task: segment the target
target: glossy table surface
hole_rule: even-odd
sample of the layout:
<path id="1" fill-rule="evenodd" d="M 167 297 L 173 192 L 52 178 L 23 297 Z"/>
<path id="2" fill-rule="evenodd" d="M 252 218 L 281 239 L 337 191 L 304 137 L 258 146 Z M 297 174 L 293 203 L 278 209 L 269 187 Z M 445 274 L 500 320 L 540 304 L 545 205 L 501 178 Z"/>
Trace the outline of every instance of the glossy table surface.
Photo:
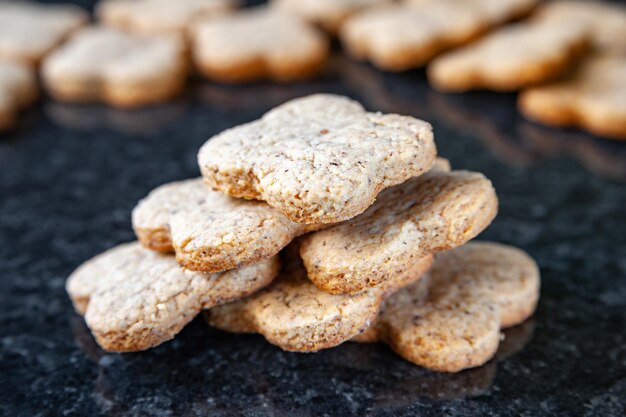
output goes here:
<path id="1" fill-rule="evenodd" d="M 289 86 L 259 84 L 233 88 L 196 80 L 176 102 L 142 110 L 124 112 L 101 106 L 74 106 L 45 100 L 25 113 L 15 131 L 0 138 L 0 416 L 336 416 L 440 416 L 520 415 L 529 416 L 620 416 L 626 411 L 626 146 L 575 131 L 550 129 L 525 121 L 515 110 L 515 96 L 484 93 L 445 95 L 429 90 L 422 71 L 398 75 L 382 74 L 369 67 L 337 57 L 321 80 Z M 74 313 L 63 286 L 69 273 L 84 260 L 120 242 L 133 240 L 129 213 L 139 199 L 160 183 L 197 176 L 196 151 L 207 138 L 221 130 L 254 119 L 284 100 L 316 92 L 333 92 L 357 98 L 369 109 L 413 115 L 432 122 L 440 154 L 450 159 L 454 168 L 481 171 L 493 181 L 500 198 L 500 216 L 480 238 L 508 243 L 526 249 L 539 263 L 542 275 L 542 295 L 535 318 L 508 332 L 496 358 L 482 367 L 451 375 L 430 372 L 405 362 L 383 345 L 346 344 L 317 354 L 287 353 L 265 342 L 261 336 L 228 334 L 209 328 L 199 317 L 174 340 L 148 352 L 132 354 L 108 354 L 97 347 L 82 319 Z"/>

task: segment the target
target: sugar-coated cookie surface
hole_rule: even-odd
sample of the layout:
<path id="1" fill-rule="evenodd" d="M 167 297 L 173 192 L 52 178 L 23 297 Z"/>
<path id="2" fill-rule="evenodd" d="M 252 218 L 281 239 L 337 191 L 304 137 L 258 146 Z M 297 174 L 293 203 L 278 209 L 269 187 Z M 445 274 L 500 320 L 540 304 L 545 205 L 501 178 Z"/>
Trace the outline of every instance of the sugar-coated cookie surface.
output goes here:
<path id="1" fill-rule="evenodd" d="M 540 279 L 537 264 L 526 254 L 517 248 L 495 243 L 473 242 L 459 248 L 438 255 L 431 271 L 419 281 L 400 290 L 385 300 L 380 314 L 374 325 L 354 340 L 365 342 L 383 341 L 405 359 L 415 364 L 438 371 L 453 372 L 482 365 L 494 356 L 500 341 L 500 330 L 521 323 L 534 313 L 539 296 Z"/>
<path id="2" fill-rule="evenodd" d="M 393 71 L 401 71 L 422 66 L 435 56 L 446 49 L 464 44 L 495 26 L 528 13 L 538 0 L 414 0 L 390 7 L 367 10 L 348 19 L 341 29 L 340 36 L 343 46 L 349 54 L 357 58 L 371 61 L 376 66 L 382 69 Z"/>
<path id="3" fill-rule="evenodd" d="M 206 142 L 200 150 L 198 159 L 201 171 L 206 181 L 213 189 L 236 197 L 263 200 L 295 221 L 305 223 L 330 223 L 349 219 L 365 211 L 373 202 L 380 191 L 426 172 L 433 164 L 436 154 L 431 126 L 426 122 L 407 116 L 366 112 L 360 104 L 345 97 L 329 95 L 313 95 L 288 102 L 266 113 L 261 119 L 225 131 Z"/>
<path id="4" fill-rule="evenodd" d="M 77 312 L 85 315 L 86 322 L 101 347 L 108 351 L 137 351 L 147 349 L 171 339 L 204 308 L 208 308 L 244 297 L 268 285 L 279 272 L 280 266 L 277 258 L 272 258 L 251 266 L 222 273 L 209 274 L 187 271 L 181 268 L 173 257 L 144 249 L 136 242 L 120 245 L 97 256 L 81 265 L 68 279 L 66 287 Z"/>
<path id="5" fill-rule="evenodd" d="M 245 82 L 260 79 L 268 79 L 287 82 L 308 78 L 319 72 L 326 60 L 329 52 L 328 40 L 300 17 L 265 7 L 259 7 L 213 18 L 201 20 L 194 24 L 192 32 L 194 62 L 199 72 L 209 78 L 225 82 Z"/>
<path id="6" fill-rule="evenodd" d="M 448 53 L 434 60 L 428 67 L 429 82 L 437 89 L 445 91 L 465 91 L 473 89 L 489 89 L 499 91 L 513 91 L 528 86 L 552 80 L 562 75 L 576 65 L 580 58 L 587 50 L 588 38 L 586 29 L 580 25 L 570 24 L 556 25 L 550 22 L 535 21 L 510 25 L 491 33 L 474 43 Z"/>
<path id="7" fill-rule="evenodd" d="M 166 35 L 149 37 L 129 34 L 118 30 L 101 27 L 91 27 L 79 31 L 63 46 L 48 56 L 42 65 L 42 76 L 48 91 L 59 100 L 80 102 L 93 101 L 101 101 L 118 107 L 132 107 L 161 102 L 170 98 L 182 90 L 186 76 L 187 69 L 184 55 L 184 45 L 180 37 Z"/>
<path id="8" fill-rule="evenodd" d="M 67 36 L 88 21 L 88 15 L 82 8 L 68 4 L 45 5 L 23 0 L 17 1 L 0 1 L 0 58 L 35 65 Z"/>
<path id="9" fill-rule="evenodd" d="M 370 8 L 390 4 L 395 0 L 272 0 L 272 6 L 284 11 L 295 14 L 333 34 L 337 33 L 344 22 L 348 17 L 358 12 Z"/>
<path id="10" fill-rule="evenodd" d="M 149 34 L 162 33 L 173 33 L 184 35 L 191 23 L 196 20 L 227 12 L 235 8 L 238 4 L 238 0 L 104 0 L 100 0 L 96 12 L 99 19 L 105 24 L 134 32 Z"/>
<path id="11" fill-rule="evenodd" d="M 309 225 L 293 222 L 284 215 L 263 202 L 238 199 L 213 191 L 200 178 L 162 185 L 153 191 L 133 209 L 133 227 L 138 238 L 144 247 L 159 251 L 175 251 L 178 262 L 188 269 L 206 272 L 213 272 L 231 269 L 255 263 L 274 256 L 295 237 L 316 229 L 318 225 Z"/>
<path id="12" fill-rule="evenodd" d="M 333 226 L 304 238 L 300 250 L 309 277 L 316 286 L 325 291 L 333 293 L 354 293 L 382 283 L 404 271 L 411 265 L 415 258 L 460 246 L 476 236 L 486 228 L 496 216 L 499 201 L 491 182 L 481 174 L 467 171 L 446 172 L 444 168 L 435 168 L 426 174 L 384 191 L 377 197 L 377 201 L 363 214 L 347 222 Z"/>
<path id="13" fill-rule="evenodd" d="M 587 59 L 569 76 L 562 80 L 528 89 L 522 92 L 518 99 L 518 106 L 520 110 L 526 117 L 549 125 L 562 126 L 573 126 L 582 128 L 594 134 L 618 140 L 626 140 L 626 54 L 621 55 L 598 55 Z"/>
<path id="14" fill-rule="evenodd" d="M 17 62 L 7 61 L 0 59 L 0 131 L 11 128 L 15 123 L 17 114 L 20 110 L 34 101 L 38 95 L 37 81 L 35 71 L 29 66 L 25 64 Z"/>
<path id="15" fill-rule="evenodd" d="M 288 261 L 282 273 L 273 284 L 264 290 L 248 298 L 211 309 L 206 314 L 207 320 L 211 325 L 227 331 L 241 333 L 259 332 L 271 343 L 289 351 L 312 352 L 337 346 L 358 334 L 368 327 L 377 316 L 383 298 L 399 289 L 419 279 L 432 263 L 432 256 L 416 259 L 410 269 L 391 280 L 386 284 L 355 295 L 332 295 L 317 289 L 306 277 L 306 273 L 296 256 Z"/>
<path id="16" fill-rule="evenodd" d="M 537 18 L 551 22 L 555 25 L 576 25 L 584 28 L 588 31 L 593 46 L 596 52 L 617 53 L 626 54 L 626 6 L 623 4 L 584 0 L 555 0 L 557 1 L 546 2 L 537 10 Z"/>

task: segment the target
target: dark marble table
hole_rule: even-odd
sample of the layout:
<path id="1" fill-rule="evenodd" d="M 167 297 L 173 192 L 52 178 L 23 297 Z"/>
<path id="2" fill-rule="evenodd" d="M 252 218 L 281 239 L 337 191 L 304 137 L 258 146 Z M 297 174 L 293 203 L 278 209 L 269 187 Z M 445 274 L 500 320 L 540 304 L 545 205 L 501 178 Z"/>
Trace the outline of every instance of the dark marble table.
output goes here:
<path id="1" fill-rule="evenodd" d="M 0 137 L 0 416 L 324 416 L 347 415 L 370 416 L 622 416 L 626 409 L 626 145 L 595 138 L 574 130 L 560 131 L 529 123 L 516 114 L 514 96 L 490 94 L 442 95 L 427 88 L 422 72 L 391 76 L 337 57 L 326 75 L 319 81 L 291 86 L 254 85 L 236 88 L 197 82 L 175 103 L 127 113 L 99 106 L 71 106 L 46 100 L 24 114 L 16 131 Z M 137 200 L 158 184 L 197 175 L 196 151 L 208 137 L 228 127 L 254 119 L 273 106 L 291 98 L 317 92 L 342 93 L 360 100 L 370 109 L 414 115 L 432 121 L 440 154 L 449 158 L 454 167 L 481 171 L 494 181 L 501 201 L 499 218 L 480 238 L 514 244 L 526 250 L 539 261 L 543 280 L 542 297 L 534 319 L 509 331 L 496 359 L 482 367 L 452 375 L 429 372 L 403 361 L 383 345 L 348 344 L 316 354 L 286 353 L 266 343 L 260 336 L 229 335 L 210 328 L 198 318 L 174 340 L 150 351 L 136 354 L 106 354 L 96 346 L 82 319 L 75 315 L 64 289 L 65 278 L 82 261 L 118 243 L 133 240 L 129 214 Z"/>

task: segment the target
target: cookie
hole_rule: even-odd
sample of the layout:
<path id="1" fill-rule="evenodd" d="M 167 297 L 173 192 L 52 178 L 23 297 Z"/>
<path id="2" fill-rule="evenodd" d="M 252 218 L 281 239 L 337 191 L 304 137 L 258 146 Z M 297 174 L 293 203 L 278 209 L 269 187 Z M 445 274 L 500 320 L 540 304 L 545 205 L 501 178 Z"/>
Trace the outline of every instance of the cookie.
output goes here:
<path id="1" fill-rule="evenodd" d="M 204 180 L 215 190 L 240 198 L 265 200 L 268 204 L 298 223 L 332 223 L 349 219 L 361 213 L 374 202 L 377 194 L 383 189 L 403 182 L 428 170 L 434 162 L 436 152 L 431 126 L 426 122 L 407 116 L 366 112 L 360 104 L 345 97 L 329 95 L 315 95 L 288 102 L 266 113 L 261 119 L 225 131 L 209 140 L 200 150 L 198 160 Z"/>
<path id="2" fill-rule="evenodd" d="M 34 102 L 38 94 L 36 74 L 30 66 L 20 63 L 7 61 L 0 59 L 0 131 L 8 129 L 14 126 L 18 112 L 26 106 Z"/>
<path id="3" fill-rule="evenodd" d="M 145 350 L 171 339 L 204 308 L 208 308 L 244 297 L 268 285 L 278 273 L 280 268 L 278 258 L 272 258 L 248 267 L 215 274 L 207 274 L 182 270 L 173 257 L 144 249 L 136 242 L 120 245 L 99 255 L 80 266 L 68 279 L 66 288 L 78 313 L 85 315 L 86 322 L 101 347 L 108 351 L 123 352 Z"/>
<path id="4" fill-rule="evenodd" d="M 103 27 L 91 27 L 79 31 L 63 46 L 48 56 L 42 65 L 42 75 L 45 85 L 52 96 L 62 101 L 81 102 L 99 101 L 119 107 L 134 107 L 161 102 L 169 99 L 179 93 L 183 88 L 187 72 L 183 41 L 177 36 L 158 36 L 146 37 L 127 33 Z"/>
<path id="5" fill-rule="evenodd" d="M 353 57 L 370 61 L 378 68 L 391 71 L 402 71 L 422 66 L 442 51 L 467 43 L 495 26 L 528 13 L 538 0 L 476 0 L 472 1 L 458 0 L 415 0 L 391 7 L 367 10 L 348 19 L 341 29 L 340 36 L 344 49 Z"/>
<path id="6" fill-rule="evenodd" d="M 327 58 L 329 51 L 328 40 L 320 33 L 297 16 L 284 13 L 264 7 L 260 7 L 200 21 L 195 24 L 192 29 L 193 49 L 193 59 L 199 72 L 209 78 L 223 82 L 247 82 L 260 79 L 267 79 L 283 82 L 295 81 L 311 77 L 320 71 Z"/>
<path id="7" fill-rule="evenodd" d="M 275 255 L 296 237 L 318 228 L 318 226 L 292 222 L 283 214 L 273 209 L 264 202 L 237 199 L 210 190 L 200 178 L 171 183 L 157 188 L 138 204 L 132 213 L 133 227 L 138 239 L 144 247 L 154 250 L 166 252 L 175 250 L 177 261 L 187 269 L 205 272 L 214 272 L 231 269 L 255 263 Z"/>
<path id="8" fill-rule="evenodd" d="M 598 1 L 576 0 L 558 0 L 545 3 L 537 10 L 537 18 L 550 22 L 556 25 L 575 25 L 583 27 L 588 31 L 595 52 L 604 53 L 617 53 L 626 54 L 626 6 L 615 3 L 609 3 Z"/>
<path id="9" fill-rule="evenodd" d="M 307 279 L 305 270 L 296 255 L 285 261 L 286 266 L 284 270 L 272 285 L 251 297 L 211 309 L 205 314 L 210 325 L 226 331 L 240 333 L 260 333 L 272 344 L 289 351 L 312 352 L 337 346 L 358 334 L 368 327 L 377 316 L 383 299 L 400 288 L 418 280 L 432 263 L 432 256 L 415 259 L 410 268 L 384 285 L 353 295 L 332 295 L 318 289 Z"/>
<path id="10" fill-rule="evenodd" d="M 88 15 L 83 9 L 73 5 L 44 5 L 27 1 L 0 1 L 0 59 L 21 62 L 30 65 L 36 65 L 54 48 L 59 44 L 71 33 L 88 22 Z"/>
<path id="11" fill-rule="evenodd" d="M 337 34 L 341 26 L 347 18 L 365 9 L 391 4 L 394 0 L 272 0 L 272 6 L 280 10 L 297 15 L 309 22 L 323 29 L 330 34 Z"/>
<path id="12" fill-rule="evenodd" d="M 584 27 L 571 24 L 556 25 L 550 22 L 532 21 L 507 26 L 488 35 L 476 42 L 446 54 L 434 60 L 428 67 L 428 78 L 431 85 L 440 91 L 461 92 L 476 89 L 486 89 L 498 91 L 515 91 L 525 87 L 552 80 L 561 76 L 573 67 L 587 51 L 588 41 L 587 33 Z"/>
<path id="13" fill-rule="evenodd" d="M 355 293 L 380 284 L 406 270 L 415 258 L 460 246 L 475 237 L 489 225 L 496 215 L 498 207 L 498 200 L 491 182 L 481 174 L 467 171 L 447 171 L 437 167 L 428 173 L 382 192 L 375 203 L 363 214 L 347 222 L 327 228 L 303 239 L 300 252 L 311 281 L 322 290 L 335 294 Z"/>
<path id="14" fill-rule="evenodd" d="M 533 315 L 538 301 L 540 281 L 538 268 L 535 262 L 521 250 L 503 244 L 475 242 L 438 255 L 431 271 L 421 280 L 402 289 L 384 301 L 382 311 L 373 326 L 354 340 L 365 342 L 381 341 L 386 343 L 403 358 L 419 366 L 443 372 L 455 372 L 482 365 L 493 357 L 499 345 L 501 329 L 517 325 Z"/>
<path id="15" fill-rule="evenodd" d="M 110 0 L 99 2 L 96 13 L 100 21 L 106 25 L 141 34 L 155 34 L 172 33 L 184 36 L 190 24 L 197 20 L 222 14 L 232 10 L 237 6 L 238 0 L 180 0 L 176 1 L 166 0 Z"/>
<path id="16" fill-rule="evenodd" d="M 580 127 L 594 134 L 617 140 L 626 140 L 626 75 L 626 55 L 598 55 L 587 59 L 569 76 L 562 80 L 524 90 L 518 98 L 518 108 L 527 118 L 550 125 Z"/>

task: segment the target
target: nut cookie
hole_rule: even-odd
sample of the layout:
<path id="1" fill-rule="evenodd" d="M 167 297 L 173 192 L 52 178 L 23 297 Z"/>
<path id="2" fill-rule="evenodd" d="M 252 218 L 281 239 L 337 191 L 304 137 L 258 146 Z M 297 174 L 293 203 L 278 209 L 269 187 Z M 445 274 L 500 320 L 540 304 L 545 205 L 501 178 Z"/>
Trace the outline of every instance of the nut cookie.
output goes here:
<path id="1" fill-rule="evenodd" d="M 96 12 L 97 16 L 104 24 L 132 32 L 146 34 L 153 34 L 172 33 L 184 36 L 189 26 L 194 21 L 228 12 L 234 9 L 239 2 L 235 0 L 180 0 L 176 1 L 166 0 L 108 0 L 99 2 Z"/>
<path id="2" fill-rule="evenodd" d="M 82 8 L 72 5 L 45 5 L 28 1 L 0 1 L 0 59 L 18 61 L 30 65 L 37 65 L 49 52 L 66 38 L 72 32 L 87 23 L 88 15 Z"/>
<path id="3" fill-rule="evenodd" d="M 278 9 L 286 12 L 295 14 L 323 29 L 330 34 L 337 34 L 341 26 L 347 18 L 361 11 L 372 7 L 376 7 L 393 3 L 394 0 L 272 0 L 272 6 Z"/>
<path id="4" fill-rule="evenodd" d="M 382 189 L 401 183 L 428 170 L 435 160 L 436 152 L 431 126 L 426 122 L 407 116 L 366 112 L 360 104 L 345 97 L 329 95 L 315 95 L 288 102 L 266 113 L 261 119 L 225 131 L 209 140 L 200 150 L 198 157 L 200 168 L 205 180 L 213 189 L 240 198 L 265 200 L 268 204 L 298 223 L 332 223 L 349 219 L 365 211 L 373 202 Z"/>
<path id="5" fill-rule="evenodd" d="M 224 82 L 247 82 L 260 79 L 268 79 L 284 82 L 295 81 L 311 77 L 320 71 L 329 53 L 329 43 L 325 37 L 299 17 L 268 8 L 260 7 L 200 21 L 195 24 L 192 29 L 193 49 L 193 59 L 199 72 L 211 79 Z"/>
<path id="6" fill-rule="evenodd" d="M 244 297 L 268 285 L 278 273 L 280 268 L 278 258 L 272 258 L 248 267 L 215 274 L 205 274 L 181 269 L 174 257 L 143 249 L 137 242 L 120 245 L 101 254 L 81 265 L 68 279 L 66 288 L 78 313 L 85 315 L 86 322 L 101 347 L 106 350 L 121 352 L 145 350 L 171 339 L 204 308 L 208 308 Z"/>
<path id="7" fill-rule="evenodd" d="M 483 33 L 498 25 L 527 13 L 533 8 L 538 0 L 476 0 L 472 1 L 460 0 L 417 0 L 390 7 L 367 10 L 347 20 L 341 29 L 340 36 L 343 46 L 349 54 L 356 58 L 370 61 L 379 68 L 391 71 L 402 71 L 422 66 L 442 51 L 467 43 Z"/>
<path id="8" fill-rule="evenodd" d="M 381 312 L 373 326 L 353 340 L 363 342 L 383 341 L 406 360 L 423 367 L 444 372 L 454 372 L 482 365 L 493 357 L 499 345 L 501 329 L 517 325 L 525 320 L 534 313 L 539 295 L 540 280 L 538 266 L 529 256 L 519 249 L 502 244 L 476 242 L 438 255 L 432 269 L 423 279 L 400 290 L 385 300 Z"/>
<path id="9" fill-rule="evenodd" d="M 273 209 L 264 202 L 236 199 L 220 193 L 212 191 L 199 178 L 190 180 L 171 183 L 157 188 L 138 204 L 132 213 L 133 227 L 138 239 L 143 246 L 153 250 L 165 252 L 175 250 L 177 261 L 187 269 L 206 272 L 215 272 L 239 267 L 255 263 L 275 255 L 296 237 L 318 228 L 318 226 L 292 222 L 283 214 Z"/>
<path id="10" fill-rule="evenodd" d="M 310 280 L 321 290 L 335 294 L 355 293 L 380 284 L 406 270 L 412 263 L 414 258 L 460 246 L 475 237 L 487 227 L 495 217 L 498 209 L 498 200 L 491 182 L 481 174 L 467 171 L 448 171 L 435 169 L 427 173 L 381 193 L 374 204 L 363 214 L 349 221 L 323 230 L 303 239 L 300 252 Z"/>
<path id="11" fill-rule="evenodd" d="M 626 140 L 626 54 L 624 55 L 600 55 L 588 58 L 567 78 L 551 83 L 527 89 L 521 93 L 518 99 L 518 108 L 527 118 L 550 125 L 561 126 L 573 126 L 582 128 L 594 134 L 618 140 Z"/>
<path id="12" fill-rule="evenodd" d="M 0 59 L 0 131 L 11 128 L 15 123 L 18 112 L 23 108 L 35 101 L 38 95 L 37 81 L 35 72 L 30 66 L 17 62 L 11 62 Z"/>
<path id="13" fill-rule="evenodd" d="M 602 53 L 617 53 L 626 54 L 626 7 L 622 4 L 582 0 L 559 0 L 545 3 L 537 10 L 536 18 L 558 25 L 575 25 L 584 27 L 589 33 L 594 51 Z"/>
<path id="14" fill-rule="evenodd" d="M 515 91 L 527 86 L 545 82 L 559 77 L 574 66 L 587 49 L 588 41 L 586 28 L 576 25 L 555 25 L 549 22 L 531 22 L 507 26 L 488 35 L 484 38 L 463 48 L 452 51 L 434 60 L 428 68 L 428 80 L 437 90 L 459 92 L 475 89 L 487 89 L 499 91 Z"/>
<path id="15" fill-rule="evenodd" d="M 400 288 L 418 280 L 428 269 L 432 262 L 432 256 L 415 259 L 410 268 L 385 284 L 354 295 L 334 295 L 321 291 L 306 278 L 306 271 L 296 256 L 287 261 L 287 266 L 276 281 L 266 289 L 248 298 L 214 308 L 206 312 L 206 318 L 211 325 L 226 331 L 240 333 L 260 333 L 271 343 L 289 351 L 312 352 L 337 346 L 358 334 L 368 327 L 377 316 L 382 300 Z"/>
<path id="16" fill-rule="evenodd" d="M 74 35 L 66 44 L 52 53 L 43 63 L 42 74 L 45 85 L 51 94 L 57 99 L 76 102 L 101 101 L 119 107 L 135 107 L 164 101 L 174 96 L 182 90 L 186 77 L 186 66 L 183 41 L 177 36 L 159 36 L 147 37 L 135 35 L 103 27 L 91 27 L 82 30 Z"/>

